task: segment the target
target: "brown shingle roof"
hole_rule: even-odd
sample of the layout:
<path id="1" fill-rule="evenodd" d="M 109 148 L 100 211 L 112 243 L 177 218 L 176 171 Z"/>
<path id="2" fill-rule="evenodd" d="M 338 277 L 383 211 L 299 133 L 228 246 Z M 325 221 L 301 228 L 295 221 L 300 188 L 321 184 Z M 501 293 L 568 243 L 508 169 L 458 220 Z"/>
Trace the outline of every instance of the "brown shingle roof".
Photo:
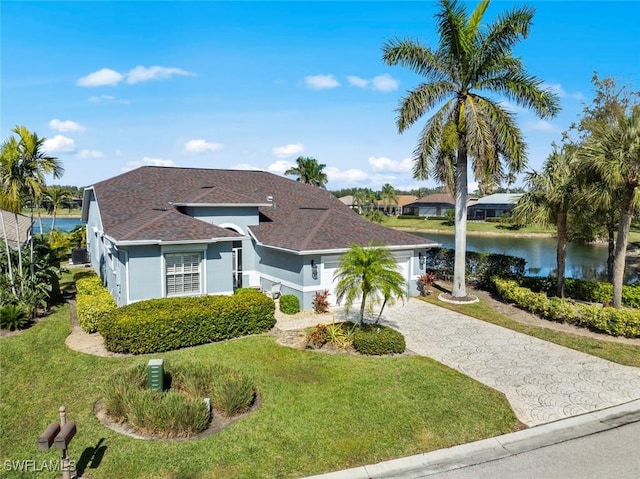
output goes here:
<path id="1" fill-rule="evenodd" d="M 173 204 L 195 204 L 257 205 L 260 212 L 260 225 L 248 227 L 257 240 L 265 245 L 297 251 L 303 251 L 347 248 L 351 243 L 366 244 L 371 240 L 394 246 L 430 245 L 434 242 L 418 236 L 373 224 L 362 218 L 330 193 L 325 190 L 262 171 L 227 170 L 153 167 L 142 167 L 113 178 L 97 183 L 93 187 L 102 219 L 104 232 L 118 242 L 159 240 L 175 242 L 237 237 L 238 234 L 181 213 Z M 267 197 L 273 197 L 273 203 L 267 202 Z"/>

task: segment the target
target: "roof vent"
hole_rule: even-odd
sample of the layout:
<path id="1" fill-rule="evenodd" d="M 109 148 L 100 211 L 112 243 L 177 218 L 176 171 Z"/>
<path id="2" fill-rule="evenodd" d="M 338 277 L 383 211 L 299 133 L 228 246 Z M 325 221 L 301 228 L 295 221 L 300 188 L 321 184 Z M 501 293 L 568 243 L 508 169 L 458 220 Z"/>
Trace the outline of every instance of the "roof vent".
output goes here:
<path id="1" fill-rule="evenodd" d="M 272 203 L 272 206 L 275 210 L 276 206 L 276 202 L 274 200 L 273 195 L 268 195 L 267 194 L 266 199 L 268 202 Z"/>

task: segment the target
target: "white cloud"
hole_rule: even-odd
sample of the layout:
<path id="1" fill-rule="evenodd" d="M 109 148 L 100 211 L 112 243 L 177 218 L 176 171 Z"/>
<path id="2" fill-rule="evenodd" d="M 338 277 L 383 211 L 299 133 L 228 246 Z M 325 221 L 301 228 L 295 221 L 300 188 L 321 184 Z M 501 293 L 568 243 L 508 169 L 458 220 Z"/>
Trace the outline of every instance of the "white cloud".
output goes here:
<path id="1" fill-rule="evenodd" d="M 122 104 L 129 104 L 130 102 L 129 100 L 123 99 L 119 99 L 112 95 L 101 95 L 97 96 L 92 96 L 88 98 L 89 102 L 94 103 L 110 102 L 114 102 Z"/>
<path id="2" fill-rule="evenodd" d="M 126 79 L 127 83 L 132 84 L 153 80 L 166 79 L 176 75 L 181 76 L 195 76 L 195 74 L 176 67 L 167 67 L 157 66 L 145 67 L 140 65 L 126 73 Z"/>
<path id="3" fill-rule="evenodd" d="M 383 74 L 377 76 L 372 79 L 372 89 L 376 91 L 394 91 L 398 89 L 399 81 L 393 78 L 388 74 Z"/>
<path id="4" fill-rule="evenodd" d="M 293 144 L 289 144 L 282 146 L 277 146 L 272 149 L 272 153 L 275 157 L 280 158 L 285 158 L 290 157 L 301 154 L 304 150 L 304 146 L 301 142 Z"/>
<path id="5" fill-rule="evenodd" d="M 368 162 L 372 167 L 374 171 L 386 171 L 402 173 L 410 172 L 413 166 L 413 162 L 411 158 L 405 158 L 404 160 L 400 161 L 393 160 L 385 157 L 369 157 Z"/>
<path id="6" fill-rule="evenodd" d="M 44 147 L 48 153 L 66 153 L 75 151 L 76 147 L 75 142 L 73 139 L 66 137 L 62 135 L 57 135 L 52 138 L 44 140 Z"/>
<path id="7" fill-rule="evenodd" d="M 331 182 L 350 184 L 351 183 L 361 183 L 365 182 L 370 179 L 370 176 L 365 172 L 359 169 L 341 170 L 335 167 L 327 167 L 325 171 L 326 171 L 328 179 Z"/>
<path id="8" fill-rule="evenodd" d="M 116 149 L 114 153 L 115 155 L 119 157 L 122 156 L 122 151 L 120 149 Z"/>
<path id="9" fill-rule="evenodd" d="M 82 149 L 81 151 L 76 154 L 76 157 L 80 159 L 94 159 L 101 158 L 104 156 L 102 152 L 98 150 L 96 150 Z"/>
<path id="10" fill-rule="evenodd" d="M 318 90 L 333 88 L 340 86 L 340 84 L 333 75 L 312 75 L 304 77 L 304 83 L 307 88 Z"/>
<path id="11" fill-rule="evenodd" d="M 69 132 L 82 132 L 86 129 L 83 126 L 73 121 L 68 120 L 66 121 L 62 121 L 58 119 L 54 119 L 49 122 L 50 128 L 57 131 L 62 133 Z"/>
<path id="12" fill-rule="evenodd" d="M 262 171 L 262 168 L 251 165 L 245 163 L 241 163 L 231 167 L 231 169 L 236 170 L 257 171 Z"/>
<path id="13" fill-rule="evenodd" d="M 556 132 L 557 130 L 552 124 L 544 120 L 540 120 L 535 122 L 528 122 L 526 125 L 527 128 L 531 130 L 546 132 Z"/>
<path id="14" fill-rule="evenodd" d="M 79 86 L 92 87 L 110 85 L 116 85 L 125 79 L 128 84 L 133 84 L 152 80 L 167 79 L 173 76 L 195 76 L 195 74 L 176 67 L 151 66 L 149 67 L 139 65 L 124 74 L 108 68 L 104 68 L 81 78 L 75 83 Z M 98 99 L 106 99 L 104 95 L 101 97 L 91 97 Z"/>
<path id="15" fill-rule="evenodd" d="M 284 174 L 285 171 L 294 166 L 296 166 L 294 164 L 286 160 L 277 160 L 277 161 L 273 163 L 268 166 L 268 171 L 274 173 Z"/>
<path id="16" fill-rule="evenodd" d="M 187 142 L 184 147 L 185 151 L 192 153 L 201 153 L 209 151 L 217 151 L 223 148 L 223 144 L 209 142 L 204 139 L 192 139 Z"/>
<path id="17" fill-rule="evenodd" d="M 92 87 L 108 85 L 116 85 L 123 79 L 123 75 L 113 70 L 104 67 L 103 69 L 99 70 L 79 79 L 76 83 L 79 86 L 88 87 Z"/>
<path id="18" fill-rule="evenodd" d="M 477 189 L 478 191 L 479 183 L 477 182 L 469 182 L 467 186 L 468 193 L 474 193 Z"/>
<path id="19" fill-rule="evenodd" d="M 368 80 L 355 76 L 347 76 L 348 80 L 351 85 L 361 88 L 365 88 L 368 86 L 369 82 Z"/>
<path id="20" fill-rule="evenodd" d="M 570 93 L 565 90 L 564 89 L 561 84 L 547 84 L 542 86 L 548 90 L 549 90 L 557 95 L 562 98 L 570 98 L 578 100 L 584 100 L 584 95 L 579 92 L 574 93 Z"/>
<path id="21" fill-rule="evenodd" d="M 171 160 L 166 160 L 159 158 L 142 157 L 144 158 L 140 161 L 133 161 L 126 163 L 126 165 L 122 167 L 122 172 L 127 172 L 142 166 L 149 166 L 172 167 L 177 165 Z"/>

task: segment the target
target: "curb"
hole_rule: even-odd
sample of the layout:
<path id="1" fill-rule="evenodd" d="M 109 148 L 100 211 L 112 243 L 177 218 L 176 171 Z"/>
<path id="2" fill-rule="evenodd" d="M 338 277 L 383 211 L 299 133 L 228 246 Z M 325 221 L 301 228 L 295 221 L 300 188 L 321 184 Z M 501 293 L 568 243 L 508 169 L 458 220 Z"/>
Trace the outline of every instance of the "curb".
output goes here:
<path id="1" fill-rule="evenodd" d="M 537 426 L 527 429 L 466 444 L 369 465 L 307 477 L 306 479 L 406 479 L 424 477 L 444 472 L 497 460 L 597 433 L 640 421 L 640 399 L 624 404 Z"/>

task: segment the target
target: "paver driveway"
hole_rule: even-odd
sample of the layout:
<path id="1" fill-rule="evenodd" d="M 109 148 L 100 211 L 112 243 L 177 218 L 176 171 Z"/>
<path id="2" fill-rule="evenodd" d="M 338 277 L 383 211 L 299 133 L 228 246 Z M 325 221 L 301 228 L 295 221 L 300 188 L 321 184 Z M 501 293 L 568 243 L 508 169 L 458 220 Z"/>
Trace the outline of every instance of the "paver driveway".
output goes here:
<path id="1" fill-rule="evenodd" d="M 494 325 L 412 298 L 403 304 L 386 308 L 382 322 L 401 331 L 405 336 L 407 348 L 419 354 L 433 358 L 505 394 L 519 420 L 529 427 L 624 403 L 640 398 L 640 369 L 624 366 Z"/>

